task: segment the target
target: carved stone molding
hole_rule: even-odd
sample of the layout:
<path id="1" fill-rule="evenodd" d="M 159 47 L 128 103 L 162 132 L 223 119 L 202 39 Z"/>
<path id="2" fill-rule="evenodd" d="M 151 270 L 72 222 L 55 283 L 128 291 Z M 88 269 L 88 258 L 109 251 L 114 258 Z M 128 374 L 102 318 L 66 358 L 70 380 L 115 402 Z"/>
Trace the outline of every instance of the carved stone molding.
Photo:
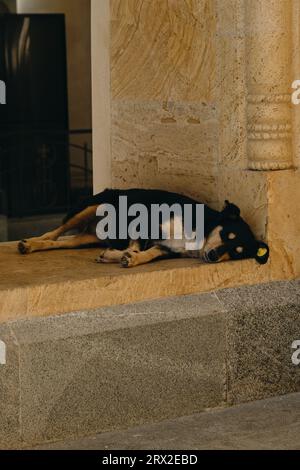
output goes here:
<path id="1" fill-rule="evenodd" d="M 291 124 L 287 123 L 280 124 L 248 124 L 247 128 L 248 134 L 248 140 L 276 140 L 285 139 L 290 140 L 292 137 L 291 128 Z"/>
<path id="2" fill-rule="evenodd" d="M 248 94 L 247 99 L 247 144 L 248 168 L 258 170 L 274 170 L 292 168 L 292 122 L 290 89 L 292 80 L 292 0 L 245 0 L 245 30 L 246 52 L 246 82 Z"/>

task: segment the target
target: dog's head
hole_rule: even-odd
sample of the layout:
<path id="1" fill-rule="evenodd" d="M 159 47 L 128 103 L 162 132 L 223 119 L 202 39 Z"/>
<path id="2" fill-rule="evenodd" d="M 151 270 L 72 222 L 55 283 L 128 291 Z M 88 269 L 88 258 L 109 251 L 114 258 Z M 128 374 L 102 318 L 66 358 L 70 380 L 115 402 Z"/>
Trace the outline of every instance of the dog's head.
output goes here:
<path id="1" fill-rule="evenodd" d="M 225 260 L 239 260 L 249 258 L 255 258 L 260 264 L 264 264 L 268 261 L 269 255 L 269 248 L 267 244 L 261 241 L 256 240 L 253 233 L 248 225 L 240 216 L 240 209 L 235 205 L 225 201 L 225 206 L 223 210 L 220 214 L 220 223 L 211 232 L 207 237 L 203 250 L 203 259 L 207 262 L 219 262 Z"/>

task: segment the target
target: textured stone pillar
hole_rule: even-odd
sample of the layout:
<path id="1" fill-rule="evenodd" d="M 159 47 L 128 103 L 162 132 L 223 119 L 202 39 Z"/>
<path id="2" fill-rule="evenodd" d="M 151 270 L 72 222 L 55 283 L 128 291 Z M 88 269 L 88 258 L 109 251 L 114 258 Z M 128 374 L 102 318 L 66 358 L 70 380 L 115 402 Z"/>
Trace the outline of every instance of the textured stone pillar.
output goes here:
<path id="1" fill-rule="evenodd" d="M 292 0 L 245 0 L 246 65 L 247 95 L 247 125 L 248 135 L 247 142 L 248 168 L 258 170 L 269 170 L 286 169 L 292 166 L 291 100 L 290 93 L 291 84 L 293 80 L 292 73 Z"/>

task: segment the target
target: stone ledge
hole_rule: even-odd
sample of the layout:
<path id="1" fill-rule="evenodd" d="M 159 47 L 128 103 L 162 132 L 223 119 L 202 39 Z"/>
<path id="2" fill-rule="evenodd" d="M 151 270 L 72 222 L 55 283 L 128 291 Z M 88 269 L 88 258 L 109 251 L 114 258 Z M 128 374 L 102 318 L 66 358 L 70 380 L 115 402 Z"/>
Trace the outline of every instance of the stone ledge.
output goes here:
<path id="1" fill-rule="evenodd" d="M 181 417 L 153 424 L 147 424 L 125 430 L 119 430 L 86 437 L 75 440 L 68 440 L 37 447 L 33 450 L 91 450 L 95 451 L 104 450 L 108 451 L 119 450 L 175 450 L 255 450 L 300 450 L 300 394 L 296 393 L 283 396 L 270 398 L 224 409 L 211 410 L 190 416 Z"/>
<path id="2" fill-rule="evenodd" d="M 97 249 L 66 250 L 37 253 L 27 256 L 20 256 L 17 252 L 16 243 L 0 245 L 0 323 L 9 320 L 41 316 L 46 316 L 134 302 L 165 297 L 211 291 L 217 289 L 248 284 L 256 284 L 287 277 L 281 269 L 275 276 L 272 270 L 272 262 L 260 267 L 253 259 L 239 262 L 227 262 L 216 265 L 203 265 L 196 260 L 180 259 L 160 261 L 130 269 L 125 269 L 115 265 L 100 265 L 93 262 L 97 254 Z"/>
<path id="3" fill-rule="evenodd" d="M 7 345 L 7 365 L 0 367 L 0 447 L 19 447 L 107 431 L 199 412 L 208 408 L 220 407 L 286 393 L 300 391 L 300 369 L 291 363 L 291 343 L 300 337 L 300 281 L 294 281 L 222 290 L 216 292 L 110 307 L 58 316 L 12 321 L 0 325 L 0 337 Z"/>
<path id="4" fill-rule="evenodd" d="M 0 327 L 0 337 L 5 339 L 7 346 L 7 365 L 0 368 L 0 447 L 17 447 L 112 429 L 123 428 L 129 426 L 194 412 L 225 403 L 225 359 L 224 312 L 218 300 L 213 294 L 201 294 L 201 306 L 194 297 L 163 300 L 44 318 L 14 321 Z"/>

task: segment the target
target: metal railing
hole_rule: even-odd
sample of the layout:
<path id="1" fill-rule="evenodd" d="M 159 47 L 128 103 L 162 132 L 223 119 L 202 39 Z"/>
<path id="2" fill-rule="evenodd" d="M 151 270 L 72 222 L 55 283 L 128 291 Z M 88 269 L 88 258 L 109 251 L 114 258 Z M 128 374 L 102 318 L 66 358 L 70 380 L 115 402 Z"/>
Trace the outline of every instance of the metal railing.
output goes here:
<path id="1" fill-rule="evenodd" d="M 21 130 L 0 132 L 0 214 L 4 214 L 10 217 L 20 217 L 38 214 L 47 214 L 64 212 L 81 199 L 92 194 L 92 129 L 79 129 L 66 131 L 53 129 L 41 130 L 25 130 Z"/>

